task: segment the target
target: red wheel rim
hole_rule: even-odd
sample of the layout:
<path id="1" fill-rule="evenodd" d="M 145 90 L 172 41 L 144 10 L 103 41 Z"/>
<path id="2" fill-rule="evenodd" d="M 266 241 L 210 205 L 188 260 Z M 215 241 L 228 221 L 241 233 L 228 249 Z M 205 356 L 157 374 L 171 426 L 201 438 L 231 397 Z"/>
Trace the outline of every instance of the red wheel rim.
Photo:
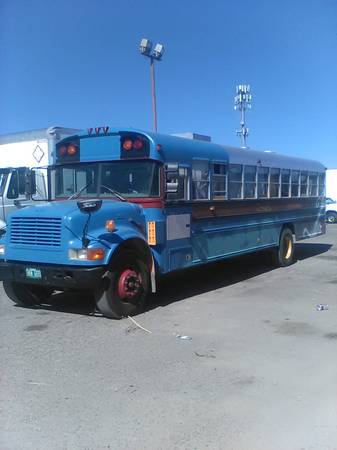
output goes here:
<path id="1" fill-rule="evenodd" d="M 132 298 L 136 297 L 139 293 L 141 288 L 141 278 L 138 273 L 131 269 L 125 269 L 120 275 L 118 282 L 118 294 L 121 299 L 128 298 Z"/>

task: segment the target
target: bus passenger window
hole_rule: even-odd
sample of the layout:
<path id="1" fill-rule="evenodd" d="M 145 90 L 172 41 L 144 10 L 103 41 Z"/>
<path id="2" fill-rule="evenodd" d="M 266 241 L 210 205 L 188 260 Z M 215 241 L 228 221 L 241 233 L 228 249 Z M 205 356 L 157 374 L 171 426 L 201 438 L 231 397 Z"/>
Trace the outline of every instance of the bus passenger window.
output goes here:
<path id="1" fill-rule="evenodd" d="M 291 196 L 294 197 L 298 197 L 299 195 L 299 171 L 291 171 Z"/>
<path id="2" fill-rule="evenodd" d="M 242 165 L 235 164 L 231 164 L 229 167 L 229 198 L 233 199 L 238 198 L 242 198 Z"/>
<path id="3" fill-rule="evenodd" d="M 255 198 L 256 196 L 256 167 L 254 166 L 244 166 L 244 198 Z"/>
<path id="4" fill-rule="evenodd" d="M 209 199 L 209 165 L 208 161 L 193 161 L 192 171 L 193 193 L 193 199 L 198 200 L 205 200 Z"/>
<path id="5" fill-rule="evenodd" d="M 318 177 L 318 195 L 321 196 L 325 196 L 325 173 L 320 173 Z"/>
<path id="6" fill-rule="evenodd" d="M 268 184 L 269 168 L 265 167 L 258 167 L 258 197 L 261 198 L 267 198 L 268 196 Z"/>
<path id="7" fill-rule="evenodd" d="M 308 195 L 307 190 L 308 192 L 308 173 L 305 171 L 301 171 L 300 180 L 300 195 L 302 196 L 306 196 Z"/>
<path id="8" fill-rule="evenodd" d="M 317 196 L 317 185 L 318 177 L 316 173 L 310 172 L 309 175 L 309 196 Z"/>
<path id="9" fill-rule="evenodd" d="M 288 169 L 282 169 L 281 172 L 281 197 L 289 197 L 290 178 L 290 170 Z"/>
<path id="10" fill-rule="evenodd" d="M 226 164 L 214 163 L 213 166 L 212 182 L 213 190 L 213 199 L 216 200 L 222 200 L 226 199 L 227 191 L 226 187 L 227 183 L 227 168 Z"/>
<path id="11" fill-rule="evenodd" d="M 279 197 L 280 185 L 280 169 L 276 168 L 271 168 L 270 171 L 270 197 Z"/>

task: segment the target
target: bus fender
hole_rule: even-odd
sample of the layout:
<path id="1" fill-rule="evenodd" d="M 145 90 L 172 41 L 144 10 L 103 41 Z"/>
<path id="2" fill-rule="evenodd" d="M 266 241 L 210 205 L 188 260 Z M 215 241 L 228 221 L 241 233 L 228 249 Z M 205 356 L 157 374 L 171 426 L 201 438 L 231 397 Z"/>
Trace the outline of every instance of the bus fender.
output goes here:
<path id="1" fill-rule="evenodd" d="M 117 245 L 115 245 L 111 248 L 109 256 L 109 261 L 108 265 L 111 267 L 118 258 L 119 255 L 124 251 L 133 251 L 139 255 L 143 259 L 147 266 L 149 271 L 151 284 L 151 290 L 153 294 L 157 291 L 156 282 L 156 265 L 154 257 L 152 252 L 147 242 L 144 237 L 138 234 L 138 235 L 129 236 L 127 239 L 125 239 Z M 103 278 L 109 277 L 109 269 L 103 276 Z"/>

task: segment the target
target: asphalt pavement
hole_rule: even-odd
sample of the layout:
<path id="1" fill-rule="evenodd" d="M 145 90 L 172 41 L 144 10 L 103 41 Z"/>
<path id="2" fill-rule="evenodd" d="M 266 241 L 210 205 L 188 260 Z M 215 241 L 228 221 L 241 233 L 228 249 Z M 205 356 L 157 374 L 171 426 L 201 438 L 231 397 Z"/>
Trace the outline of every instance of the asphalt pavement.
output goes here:
<path id="1" fill-rule="evenodd" d="M 163 280 L 160 293 L 154 298 L 148 311 L 134 318 L 147 332 L 128 319 L 113 321 L 94 314 L 92 297 L 82 295 L 56 294 L 51 303 L 35 308 L 21 308 L 13 305 L 0 287 L 0 450 L 85 450 L 117 449 L 158 450 L 162 449 L 277 450 L 337 450 L 337 225 L 329 225 L 327 235 L 295 244 L 297 260 L 291 267 L 275 269 L 269 266 L 263 254 L 257 254 L 170 275 Z M 328 310 L 316 311 L 316 304 L 328 304 Z"/>

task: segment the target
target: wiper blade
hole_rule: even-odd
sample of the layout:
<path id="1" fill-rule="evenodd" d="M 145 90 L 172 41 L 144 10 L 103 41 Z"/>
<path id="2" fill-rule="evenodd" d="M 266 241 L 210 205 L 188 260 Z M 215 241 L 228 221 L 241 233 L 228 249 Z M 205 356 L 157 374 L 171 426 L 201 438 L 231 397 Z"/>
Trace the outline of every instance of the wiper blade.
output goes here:
<path id="1" fill-rule="evenodd" d="M 73 194 L 69 197 L 68 198 L 67 200 L 70 200 L 78 198 L 82 192 L 88 188 L 92 183 L 92 181 L 90 181 L 87 185 L 83 186 L 79 191 Z"/>
<path id="2" fill-rule="evenodd" d="M 118 192 L 102 184 L 100 184 L 100 187 L 104 187 L 102 188 L 106 189 L 114 195 L 119 199 L 122 201 L 126 202 L 128 200 L 126 199 Z"/>
<path id="3" fill-rule="evenodd" d="M 120 200 L 124 202 L 127 202 L 127 199 L 123 197 L 120 193 L 102 184 L 99 184 L 100 188 L 103 188 L 107 190 Z M 86 185 L 82 187 L 79 191 L 71 195 L 67 200 L 70 200 L 78 198 L 84 190 L 85 191 L 93 182 L 91 181 Z"/>

